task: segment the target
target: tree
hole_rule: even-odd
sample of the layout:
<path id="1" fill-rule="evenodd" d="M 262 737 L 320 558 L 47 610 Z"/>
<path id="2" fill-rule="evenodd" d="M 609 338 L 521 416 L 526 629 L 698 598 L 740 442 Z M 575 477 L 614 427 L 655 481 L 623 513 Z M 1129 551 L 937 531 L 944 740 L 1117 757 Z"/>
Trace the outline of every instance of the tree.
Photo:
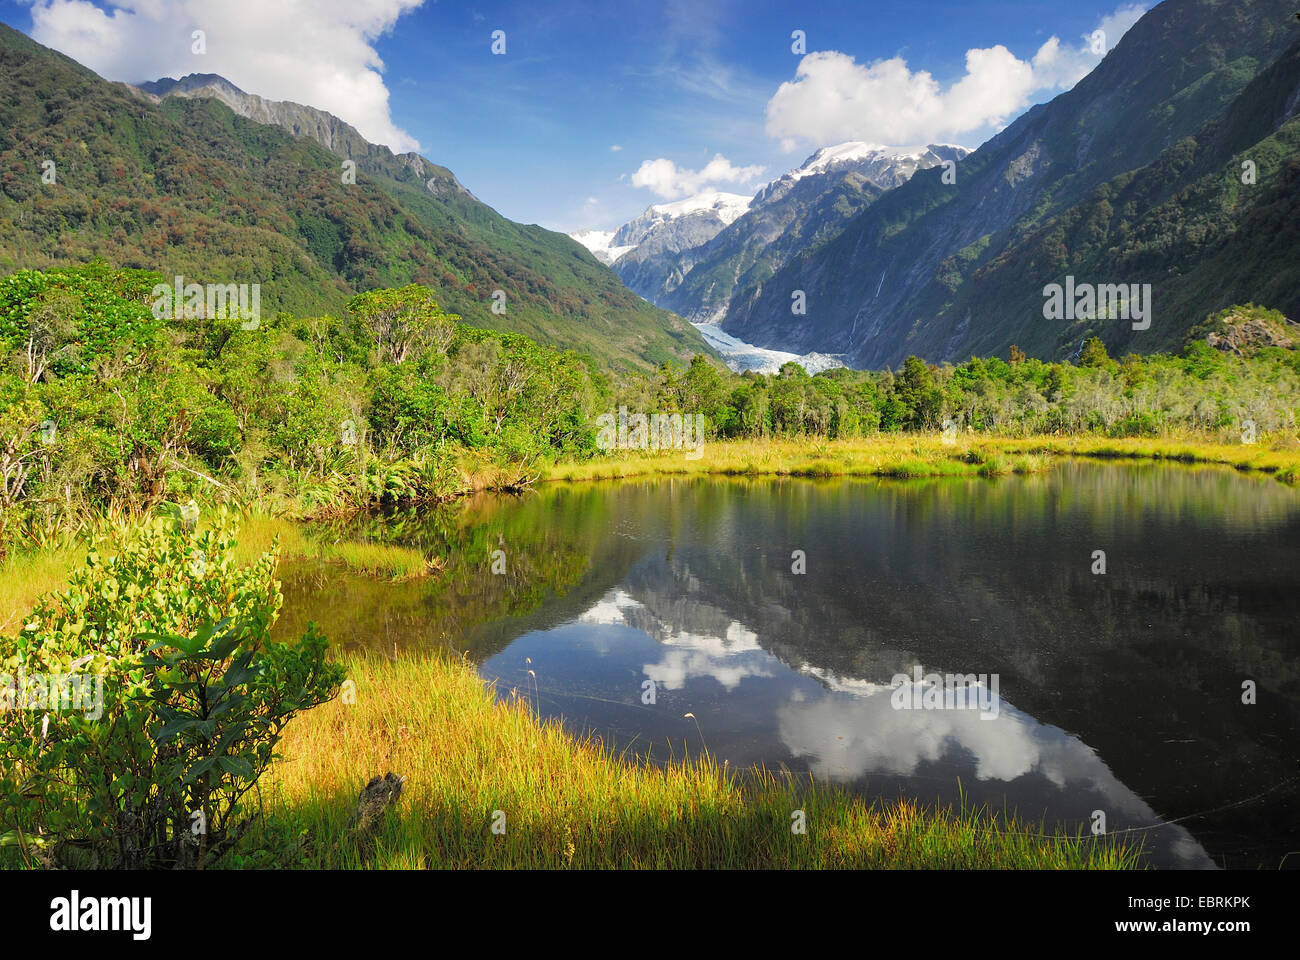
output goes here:
<path id="1" fill-rule="evenodd" d="M 1108 365 L 1110 359 L 1103 341 L 1099 338 L 1094 336 L 1087 339 L 1082 348 L 1078 365 L 1085 367 L 1099 367 Z"/>
<path id="2" fill-rule="evenodd" d="M 224 519 L 201 533 L 173 520 L 154 518 L 128 537 L 110 562 L 93 548 L 84 567 L 71 573 L 68 590 L 42 599 L 16 638 L 0 638 L 0 675 L 27 677 L 21 696 L 41 699 L 56 695 L 73 709 L 0 709 L 0 841 L 15 844 L 35 861 L 58 867 L 149 868 L 201 867 L 232 848 L 253 820 L 242 804 L 270 763 L 284 727 L 297 713 L 332 699 L 339 691 L 344 669 L 326 657 L 327 642 L 311 623 L 299 642 L 270 639 L 281 602 L 274 550 L 245 568 L 233 563 L 234 532 Z"/>
<path id="3" fill-rule="evenodd" d="M 933 375 L 929 367 L 918 357 L 911 355 L 905 359 L 903 368 L 895 382 L 895 390 L 899 399 L 909 411 L 908 425 L 915 429 L 936 426 L 942 402 L 942 394 L 934 383 Z"/>
<path id="4" fill-rule="evenodd" d="M 430 290 L 418 284 L 411 284 L 401 288 L 371 290 L 353 297 L 348 304 L 348 309 L 358 320 L 375 344 L 378 362 L 388 361 L 399 366 L 419 351 L 428 349 L 444 353 L 454 338 L 456 317 L 441 311 Z"/>
<path id="5" fill-rule="evenodd" d="M 53 361 L 70 357 L 75 349 L 75 340 L 77 333 L 76 317 L 80 308 L 80 299 L 74 295 L 62 290 L 53 290 L 46 294 L 28 315 L 29 330 L 26 345 L 27 376 L 30 383 L 37 383 L 46 377 L 49 366 Z"/>

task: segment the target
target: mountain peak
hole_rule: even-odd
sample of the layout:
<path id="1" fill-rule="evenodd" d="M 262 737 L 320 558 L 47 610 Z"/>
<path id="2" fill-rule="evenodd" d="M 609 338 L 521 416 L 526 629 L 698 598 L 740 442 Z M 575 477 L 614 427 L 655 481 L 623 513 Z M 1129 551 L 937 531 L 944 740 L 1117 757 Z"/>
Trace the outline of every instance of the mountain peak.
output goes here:
<path id="1" fill-rule="evenodd" d="M 222 76 L 209 73 L 193 73 L 178 79 L 167 77 L 136 85 L 138 89 L 155 96 L 164 97 L 170 94 L 186 94 L 198 89 L 219 88 L 241 95 L 246 95 L 244 91 Z"/>
<path id="2" fill-rule="evenodd" d="M 806 159 L 803 164 L 777 180 L 797 181 L 805 177 L 855 168 L 864 176 L 883 189 L 889 189 L 906 181 L 919 169 L 939 165 L 948 160 L 960 160 L 971 152 L 968 148 L 950 144 L 932 144 L 925 146 L 886 146 L 863 141 L 847 141 L 836 145 L 821 148 Z"/>
<path id="3" fill-rule="evenodd" d="M 652 204 L 639 216 L 613 231 L 585 230 L 575 232 L 569 235 L 589 250 L 600 262 L 610 265 L 638 248 L 650 256 L 673 255 L 703 243 L 742 216 L 749 208 L 751 197 L 714 190 L 706 190 L 683 199 Z"/>
<path id="4" fill-rule="evenodd" d="M 378 170 L 401 181 L 406 172 L 420 180 L 430 192 L 438 195 L 461 194 L 477 200 L 457 179 L 451 171 L 415 153 L 394 154 L 386 146 L 369 143 L 354 127 L 335 115 L 319 108 L 290 101 L 277 101 L 244 91 L 220 75 L 195 73 L 179 79 L 165 78 L 133 87 L 155 102 L 172 97 L 217 99 L 240 116 L 258 123 L 277 126 L 287 130 L 295 137 L 312 139 L 340 157 L 357 161 L 363 169 Z"/>
<path id="5" fill-rule="evenodd" d="M 715 190 L 707 190 L 680 200 L 650 205 L 642 217 L 657 217 L 666 220 L 698 213 L 713 213 L 726 225 L 731 223 L 746 211 L 751 200 L 749 196 L 727 193 Z"/>

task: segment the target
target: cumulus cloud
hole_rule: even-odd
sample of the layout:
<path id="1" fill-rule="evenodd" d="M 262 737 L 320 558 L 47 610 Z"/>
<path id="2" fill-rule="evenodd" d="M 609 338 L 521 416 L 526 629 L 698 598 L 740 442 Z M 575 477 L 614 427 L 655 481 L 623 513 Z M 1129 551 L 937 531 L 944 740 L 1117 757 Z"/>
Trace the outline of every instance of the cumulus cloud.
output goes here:
<path id="1" fill-rule="evenodd" d="M 759 165 L 735 166 L 721 154 L 717 154 L 700 171 L 680 168 L 671 160 L 664 158 L 644 161 L 631 176 L 631 182 L 634 186 L 647 188 L 663 199 L 672 200 L 698 193 L 707 187 L 714 188 L 723 183 L 742 185 L 753 184 L 762 174 L 765 168 Z"/>
<path id="2" fill-rule="evenodd" d="M 290 100 L 326 110 L 354 125 L 365 138 L 400 152 L 420 149 L 417 140 L 394 123 L 389 109 L 389 93 L 382 76 L 383 64 L 373 45 L 405 13 L 419 6 L 424 0 L 142 0 L 116 0 L 103 10 L 87 0 L 35 0 L 31 9 L 34 39 L 79 61 L 109 79 L 134 82 L 193 73 L 219 73 L 245 91 L 276 100 Z M 194 53 L 192 32 L 203 29 L 206 53 Z"/>
<path id="3" fill-rule="evenodd" d="M 1121 7 L 1100 22 L 1097 33 L 1084 36 L 1076 46 L 1066 47 L 1055 35 L 1045 42 L 1030 60 L 1021 60 L 1002 45 L 967 50 L 964 75 L 944 90 L 928 71 L 912 71 L 901 56 L 860 65 L 852 56 L 835 51 L 813 52 L 801 59 L 794 80 L 782 84 L 767 104 L 766 125 L 767 134 L 781 139 L 784 149 L 793 150 L 805 141 L 819 146 L 853 139 L 895 145 L 941 141 L 1005 122 L 1030 104 L 1032 96 L 1067 89 L 1088 73 L 1147 9 L 1139 4 Z"/>

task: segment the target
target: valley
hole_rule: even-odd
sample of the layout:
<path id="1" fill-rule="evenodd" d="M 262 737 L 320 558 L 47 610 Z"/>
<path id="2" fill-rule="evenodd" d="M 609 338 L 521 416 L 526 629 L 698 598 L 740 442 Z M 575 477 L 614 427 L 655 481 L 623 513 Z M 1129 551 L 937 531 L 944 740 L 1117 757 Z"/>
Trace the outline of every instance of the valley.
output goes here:
<path id="1" fill-rule="evenodd" d="M 418 0 L 288 16 L 274 5 L 196 26 L 167 4 L 0 4 L 0 628 L 0 876 L 167 876 L 174 892 L 210 871 L 526 870 L 1029 870 L 1041 898 L 1060 893 L 1045 871 L 1281 871 L 1296 868 L 1300 507 L 1300 19 L 1283 0 L 1168 0 L 1148 6 L 927 8 L 922 15 L 839 5 L 784 13 L 706 3 L 617 10 L 553 2 L 472 11 Z"/>

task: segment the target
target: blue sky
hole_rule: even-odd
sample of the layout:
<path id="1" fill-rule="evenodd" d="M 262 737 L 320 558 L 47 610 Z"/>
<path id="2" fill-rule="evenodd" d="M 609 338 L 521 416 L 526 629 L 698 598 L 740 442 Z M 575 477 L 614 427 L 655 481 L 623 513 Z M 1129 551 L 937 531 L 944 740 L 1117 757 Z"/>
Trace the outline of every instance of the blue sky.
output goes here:
<path id="1" fill-rule="evenodd" d="M 796 165 L 818 147 L 854 138 L 895 146 L 947 141 L 975 147 L 1032 104 L 1056 96 L 1089 70 L 1150 2 L 1028 2 L 721 0 L 451 2 L 447 0 L 78 0 L 0 0 L 0 19 L 113 79 L 137 81 L 194 72 L 218 72 L 251 93 L 308 103 L 341 115 L 372 140 L 419 152 L 452 170 L 473 193 L 512 219 L 563 230 L 615 227 L 654 203 L 710 188 L 745 194 Z M 505 54 L 491 52 L 495 30 L 505 33 Z M 792 51 L 794 30 L 806 35 L 804 53 Z M 203 51 L 194 51 L 193 29 L 203 29 Z"/>

